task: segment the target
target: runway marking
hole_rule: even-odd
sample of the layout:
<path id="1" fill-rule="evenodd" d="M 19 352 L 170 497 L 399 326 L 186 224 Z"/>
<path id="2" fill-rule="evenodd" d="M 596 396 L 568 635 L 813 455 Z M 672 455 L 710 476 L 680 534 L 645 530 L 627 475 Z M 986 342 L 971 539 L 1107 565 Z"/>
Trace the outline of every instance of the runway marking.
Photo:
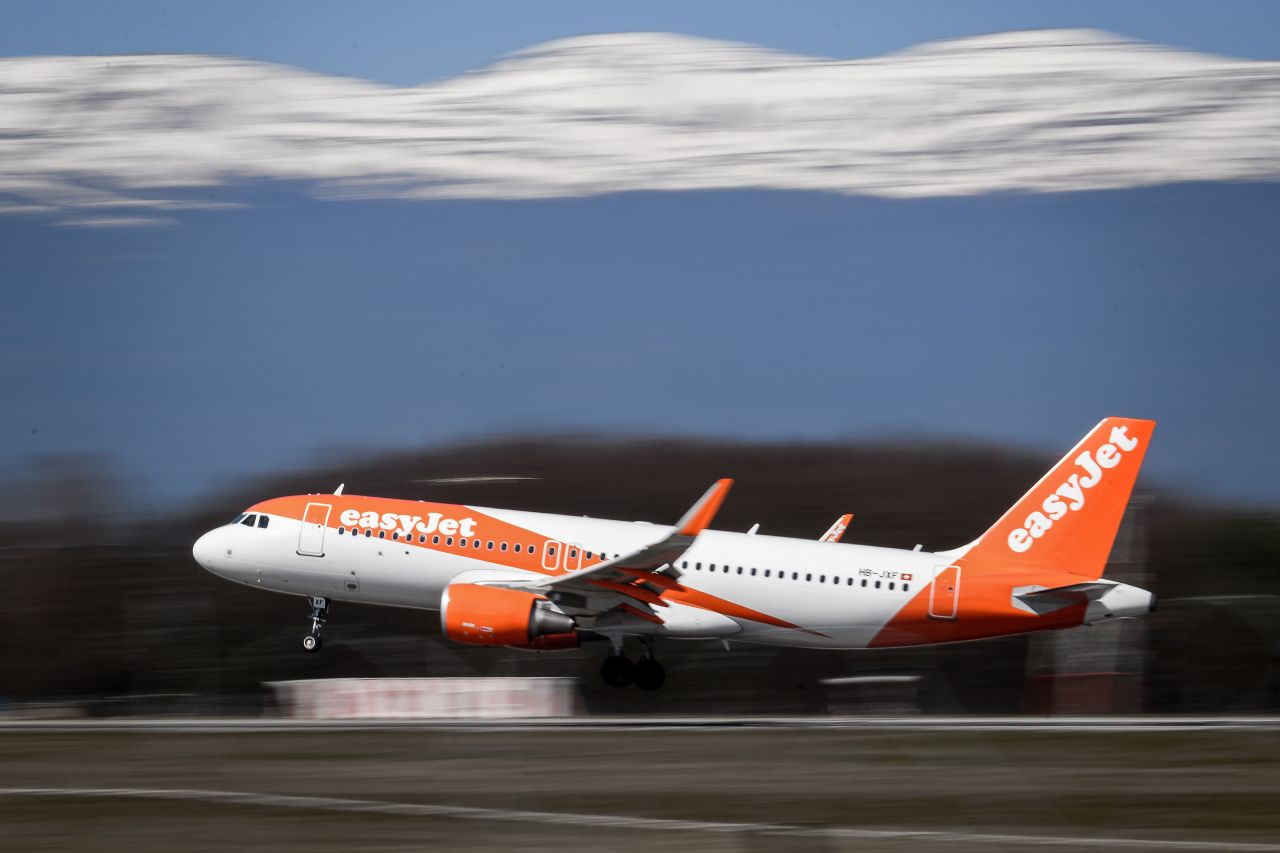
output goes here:
<path id="1" fill-rule="evenodd" d="M 937 830 L 865 829 L 846 827 L 811 828 L 784 824 L 704 821 L 616 815 L 534 811 L 462 806 L 199 789 L 103 788 L 0 788 L 0 796 L 23 797 L 62 797 L 176 800 L 322 811 L 371 813 L 404 816 L 512 822 L 564 826 L 707 833 L 838 840 L 907 840 L 988 845 L 1101 847 L 1109 849 L 1240 851 L 1244 853 L 1278 853 L 1280 844 L 1084 836 L 1080 837 Z"/>
<path id="2" fill-rule="evenodd" d="M 30 732 L 45 731 L 76 732 L 137 731 L 200 733 L 304 731 L 458 731 L 465 732 L 570 730 L 584 732 L 682 730 L 715 731 L 755 731 L 800 730 L 948 733 L 981 732 L 1128 734 L 1147 732 L 1280 731 L 1279 717 L 937 717 L 921 716 L 903 717 L 599 717 L 485 719 L 380 719 L 194 718 L 143 719 L 131 718 L 36 720 L 0 719 L 0 733 L 12 731 Z"/>

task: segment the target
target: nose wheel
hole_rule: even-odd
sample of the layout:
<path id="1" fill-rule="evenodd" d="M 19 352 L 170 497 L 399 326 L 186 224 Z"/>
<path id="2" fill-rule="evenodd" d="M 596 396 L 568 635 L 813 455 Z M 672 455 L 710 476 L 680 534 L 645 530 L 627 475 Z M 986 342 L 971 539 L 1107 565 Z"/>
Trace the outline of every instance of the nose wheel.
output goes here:
<path id="1" fill-rule="evenodd" d="M 321 632 L 326 620 L 329 608 L 328 599 L 321 597 L 310 596 L 308 600 L 310 607 L 309 617 L 311 624 L 310 630 L 302 639 L 302 648 L 308 652 L 317 652 L 322 646 Z"/>

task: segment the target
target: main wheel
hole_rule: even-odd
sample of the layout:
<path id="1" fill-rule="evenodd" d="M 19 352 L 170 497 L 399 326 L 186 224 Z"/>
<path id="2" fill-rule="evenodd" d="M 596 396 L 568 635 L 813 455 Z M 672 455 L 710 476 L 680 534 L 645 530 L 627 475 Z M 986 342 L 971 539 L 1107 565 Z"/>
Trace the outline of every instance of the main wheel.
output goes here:
<path id="1" fill-rule="evenodd" d="M 656 690 L 662 687 L 666 678 L 665 668 L 658 661 L 651 659 L 643 659 L 634 665 L 633 679 L 636 686 L 643 690 Z"/>
<path id="2" fill-rule="evenodd" d="M 607 685 L 617 688 L 625 688 L 632 683 L 636 667 L 627 657 L 619 655 L 611 655 L 605 659 L 601 666 L 601 678 Z"/>
<path id="3" fill-rule="evenodd" d="M 302 646 L 305 651 L 309 652 L 313 652 L 317 651 L 321 648 L 322 644 L 321 638 L 317 635 L 311 634 L 306 634 L 302 639 Z"/>

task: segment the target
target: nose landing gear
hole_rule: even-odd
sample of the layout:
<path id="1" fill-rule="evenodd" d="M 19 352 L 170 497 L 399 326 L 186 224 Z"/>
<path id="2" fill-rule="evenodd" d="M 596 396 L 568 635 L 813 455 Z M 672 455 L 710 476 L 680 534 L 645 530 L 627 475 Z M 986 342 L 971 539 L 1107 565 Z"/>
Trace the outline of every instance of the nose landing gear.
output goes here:
<path id="1" fill-rule="evenodd" d="M 310 607 L 309 618 L 311 622 L 310 630 L 302 639 L 302 648 L 308 652 L 316 652 L 322 647 L 321 632 L 326 620 L 329 608 L 328 600 L 322 597 L 308 596 Z"/>

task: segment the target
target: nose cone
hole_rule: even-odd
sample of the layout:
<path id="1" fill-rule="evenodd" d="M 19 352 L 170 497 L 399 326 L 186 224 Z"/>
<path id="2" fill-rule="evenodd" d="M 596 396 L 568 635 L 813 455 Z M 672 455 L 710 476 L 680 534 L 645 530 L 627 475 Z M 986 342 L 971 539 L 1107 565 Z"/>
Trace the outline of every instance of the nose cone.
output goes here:
<path id="1" fill-rule="evenodd" d="M 207 570 L 214 571 L 218 554 L 218 545 L 216 541 L 219 530 L 214 530 L 206 533 L 196 540 L 192 549 L 193 556 L 197 563 Z"/>

